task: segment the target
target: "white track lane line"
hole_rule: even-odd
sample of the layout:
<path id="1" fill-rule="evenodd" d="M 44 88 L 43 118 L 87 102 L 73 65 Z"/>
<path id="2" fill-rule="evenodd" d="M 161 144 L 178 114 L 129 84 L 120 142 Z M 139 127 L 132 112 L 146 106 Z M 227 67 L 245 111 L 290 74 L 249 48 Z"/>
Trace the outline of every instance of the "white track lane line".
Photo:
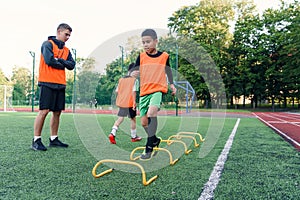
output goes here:
<path id="1" fill-rule="evenodd" d="M 276 120 L 278 120 L 277 123 L 279 122 L 293 125 L 299 127 L 300 127 L 300 125 L 293 122 L 290 122 L 285 120 L 281 118 L 277 118 L 280 116 L 276 115 L 273 115 L 271 114 L 259 113 L 265 116 L 270 117 Z M 269 124 L 273 122 L 274 124 L 274 121 L 270 122 L 272 121 L 268 121 L 268 125 Z M 256 113 L 255 115 L 257 116 Z"/>
<path id="2" fill-rule="evenodd" d="M 286 138 L 295 145 L 299 148 L 300 148 L 300 143 L 291 138 L 283 132 L 278 129 L 277 128 L 273 126 L 269 123 L 261 118 L 257 115 L 255 114 L 257 118 L 258 118 L 266 124 L 277 132 L 281 135 Z"/>
<path id="3" fill-rule="evenodd" d="M 277 117 L 283 120 L 289 120 L 289 123 L 300 123 L 299 119 L 300 121 L 299 115 L 297 116 L 298 115 L 293 115 L 290 113 L 282 113 L 284 114 L 280 113 L 281 114 L 275 113 L 270 113 L 272 114 L 268 114 L 270 115 L 268 116 Z M 290 120 L 295 120 L 295 122 L 294 122 Z M 261 114 L 263 114 L 262 112 Z"/>
<path id="4" fill-rule="evenodd" d="M 214 195 L 214 191 L 216 188 L 220 179 L 222 171 L 223 171 L 224 165 L 227 159 L 229 151 L 230 151 L 233 141 L 235 135 L 240 121 L 240 118 L 238 118 L 236 123 L 224 147 L 221 154 L 220 154 L 208 181 L 204 186 L 201 195 L 198 199 L 199 200 L 208 200 L 213 199 Z"/>

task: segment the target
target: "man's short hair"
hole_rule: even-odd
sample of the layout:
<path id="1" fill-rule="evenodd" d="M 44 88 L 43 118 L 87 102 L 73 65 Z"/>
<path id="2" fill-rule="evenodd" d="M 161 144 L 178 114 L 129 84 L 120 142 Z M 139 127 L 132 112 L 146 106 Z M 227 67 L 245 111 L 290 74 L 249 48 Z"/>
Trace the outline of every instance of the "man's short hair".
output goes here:
<path id="1" fill-rule="evenodd" d="M 70 31 L 71 32 L 72 32 L 72 28 L 67 24 L 66 23 L 62 23 L 58 25 L 60 26 L 57 27 L 57 31 L 60 30 L 66 30 L 66 29 Z"/>
<path id="2" fill-rule="evenodd" d="M 153 39 L 157 39 L 157 34 L 155 30 L 151 29 L 147 29 L 143 31 L 141 36 L 143 37 L 144 36 L 149 36 Z"/>

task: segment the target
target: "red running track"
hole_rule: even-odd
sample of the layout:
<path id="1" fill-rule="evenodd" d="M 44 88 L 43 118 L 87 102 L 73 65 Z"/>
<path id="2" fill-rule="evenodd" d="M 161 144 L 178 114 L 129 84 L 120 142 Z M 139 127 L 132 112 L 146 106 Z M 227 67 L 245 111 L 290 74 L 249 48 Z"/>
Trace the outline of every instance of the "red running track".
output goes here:
<path id="1" fill-rule="evenodd" d="M 281 113 L 267 112 L 258 112 L 253 114 L 264 123 L 274 130 L 285 139 L 289 142 L 297 149 L 300 151 L 300 114 L 286 113 L 279 112 Z"/>
<path id="2" fill-rule="evenodd" d="M 117 114 L 118 110 L 118 109 L 111 110 L 93 109 L 76 109 L 75 113 L 86 114 Z M 24 112 L 30 112 L 33 110 L 30 108 L 14 108 L 12 109 L 10 108 L 5 111 L 11 112 L 9 111 Z M 163 110 L 158 114 L 165 115 L 175 115 L 176 113 L 176 111 L 174 110 Z M 63 111 L 65 113 L 72 113 L 73 111 L 73 110 L 68 108 Z M 186 112 L 184 111 L 180 110 L 179 109 L 177 114 L 182 114 Z M 38 112 L 39 110 L 38 108 L 34 108 L 34 112 Z M 0 112 L 4 110 L 2 109 L 0 109 Z M 139 111 L 137 111 L 137 114 L 139 114 Z"/>

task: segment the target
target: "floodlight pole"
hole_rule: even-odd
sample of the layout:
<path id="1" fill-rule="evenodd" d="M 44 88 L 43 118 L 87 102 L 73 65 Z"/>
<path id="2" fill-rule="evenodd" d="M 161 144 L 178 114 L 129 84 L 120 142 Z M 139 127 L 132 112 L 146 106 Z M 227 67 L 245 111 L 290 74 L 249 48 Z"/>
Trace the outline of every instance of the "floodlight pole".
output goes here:
<path id="1" fill-rule="evenodd" d="M 123 75 L 124 75 L 123 67 L 124 61 L 124 47 L 119 45 L 120 50 L 122 55 L 121 60 L 122 76 Z"/>
<path id="2" fill-rule="evenodd" d="M 73 113 L 75 113 L 76 97 L 76 53 L 77 53 L 76 49 L 72 48 L 72 51 L 74 55 L 75 63 L 74 71 L 73 86 Z"/>
<path id="3" fill-rule="evenodd" d="M 178 79 L 177 75 L 178 77 L 178 45 L 176 42 L 176 58 L 175 62 L 176 60 L 175 67 L 175 82 L 177 82 L 177 77 Z M 178 102 L 177 93 L 176 91 L 175 98 L 176 112 L 176 116 L 178 116 Z"/>
<path id="4" fill-rule="evenodd" d="M 33 73 L 32 78 L 32 89 L 31 94 L 32 92 L 31 96 L 32 110 L 33 113 L 34 111 L 34 78 L 35 64 L 35 52 L 29 51 L 29 52 L 33 58 L 33 66 L 32 75 Z"/>
<path id="5" fill-rule="evenodd" d="M 176 42 L 176 60 L 175 69 L 176 67 L 175 76 L 175 81 L 177 81 L 178 76 L 177 78 L 178 74 L 178 45 Z"/>

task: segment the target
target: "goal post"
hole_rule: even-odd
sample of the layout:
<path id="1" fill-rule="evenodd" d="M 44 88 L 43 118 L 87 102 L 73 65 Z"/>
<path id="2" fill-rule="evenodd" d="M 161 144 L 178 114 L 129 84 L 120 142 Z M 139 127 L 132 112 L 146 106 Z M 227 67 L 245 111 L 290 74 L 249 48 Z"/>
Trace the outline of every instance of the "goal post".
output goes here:
<path id="1" fill-rule="evenodd" d="M 192 112 L 191 111 L 192 107 L 192 103 L 195 99 L 195 91 L 191 85 L 188 81 L 176 81 L 174 82 L 177 87 L 184 90 L 185 94 L 184 96 L 185 96 L 186 109 L 186 113 Z M 190 99 L 189 97 L 190 95 Z"/>
<path id="2" fill-rule="evenodd" d="M 0 111 L 6 112 L 9 111 L 14 111 L 12 104 L 12 98 L 13 90 L 13 86 L 7 85 L 0 85 Z"/>

